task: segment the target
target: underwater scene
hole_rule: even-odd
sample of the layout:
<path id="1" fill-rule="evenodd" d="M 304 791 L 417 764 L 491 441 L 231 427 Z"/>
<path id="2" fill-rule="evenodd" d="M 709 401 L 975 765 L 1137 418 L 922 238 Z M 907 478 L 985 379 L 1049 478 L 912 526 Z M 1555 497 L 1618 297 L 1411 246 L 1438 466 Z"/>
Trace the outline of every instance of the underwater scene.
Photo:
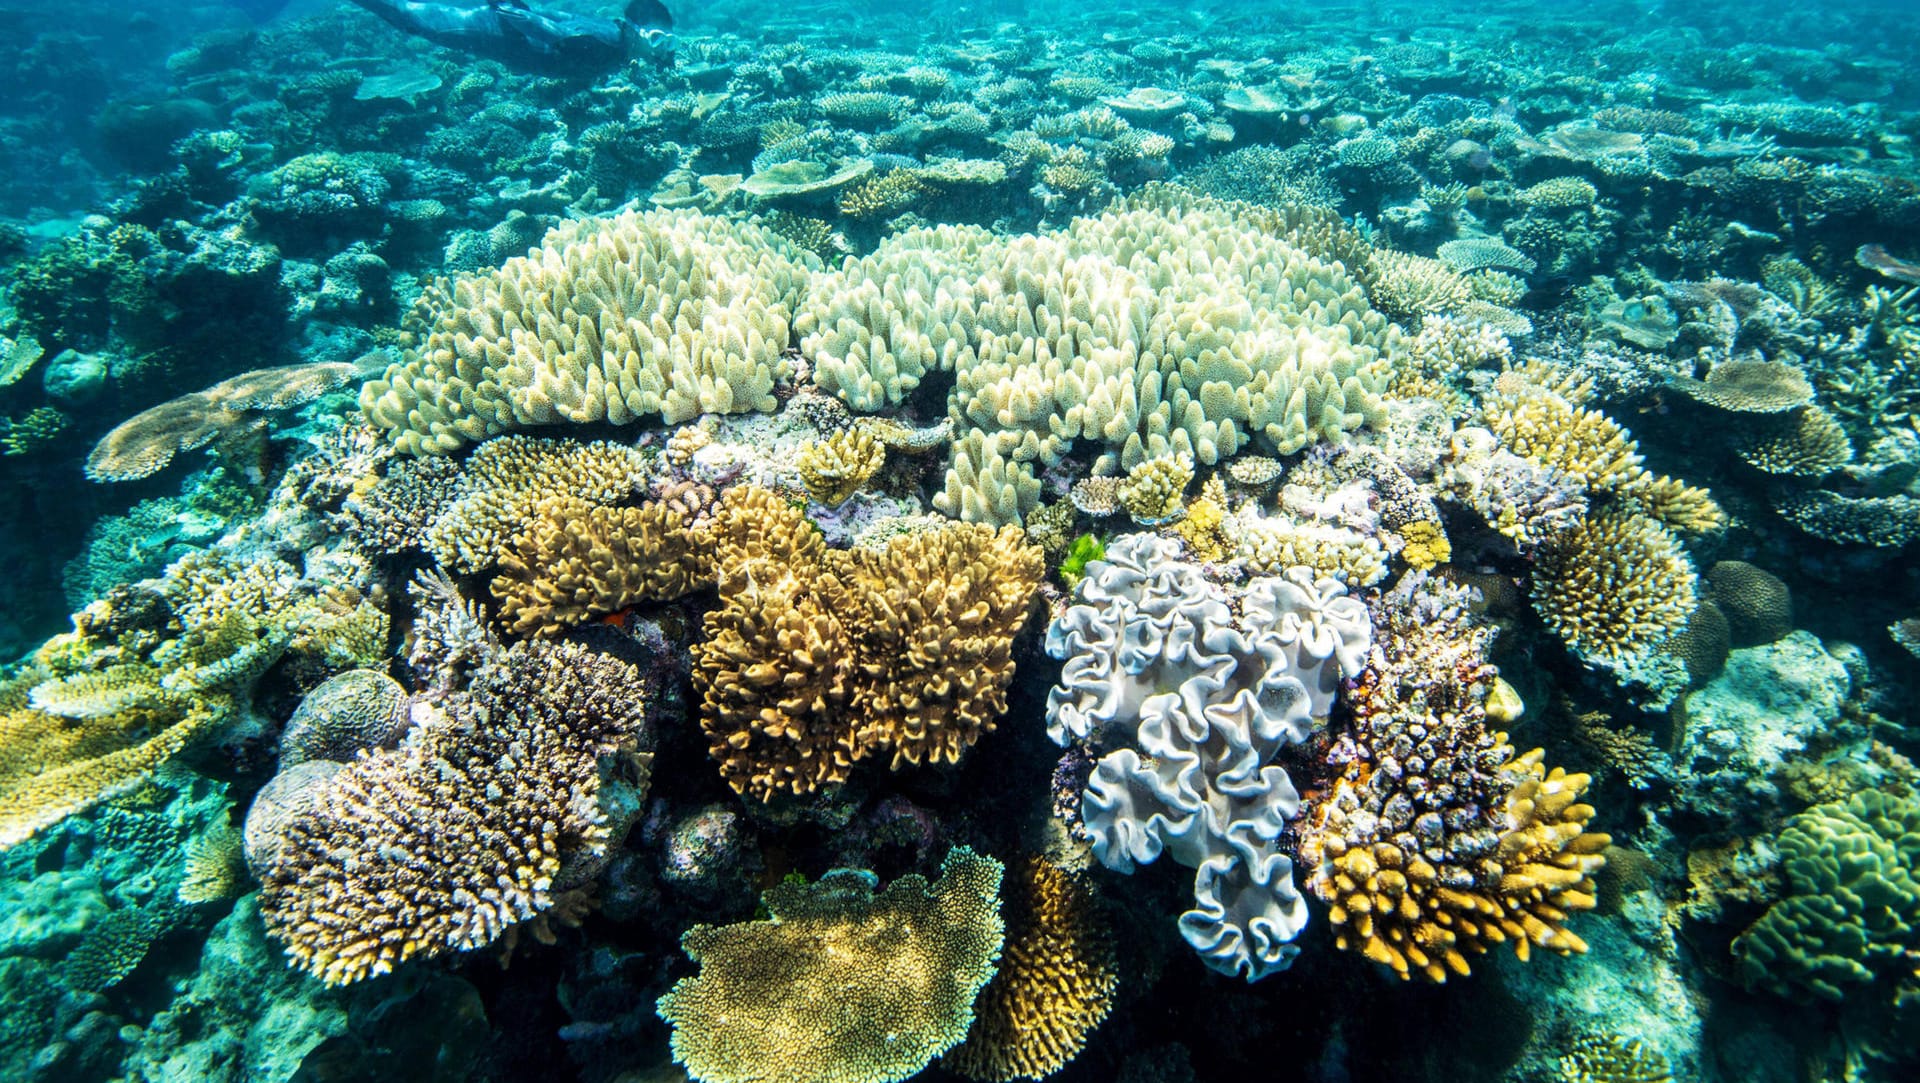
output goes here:
<path id="1" fill-rule="evenodd" d="M 1920 3 L 1869 0 L 1800 3 L 1031 0 L 0 0 L 0 866 L 0 1083 L 1001 1083 L 1902 1083 L 1920 1073 Z"/>

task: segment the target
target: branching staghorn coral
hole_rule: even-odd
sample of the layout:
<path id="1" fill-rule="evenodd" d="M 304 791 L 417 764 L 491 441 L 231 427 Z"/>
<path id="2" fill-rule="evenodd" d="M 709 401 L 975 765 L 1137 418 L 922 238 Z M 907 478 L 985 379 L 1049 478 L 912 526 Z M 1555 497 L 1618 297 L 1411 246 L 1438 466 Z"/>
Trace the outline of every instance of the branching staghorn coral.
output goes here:
<path id="1" fill-rule="evenodd" d="M 589 443 L 512 435 L 487 441 L 462 465 L 457 484 L 425 530 L 427 548 L 446 569 L 463 573 L 480 572 L 495 565 L 519 535 L 540 519 L 536 509 L 542 501 L 562 497 L 597 505 L 619 504 L 647 478 L 647 467 L 636 450 L 603 440 Z"/>
<path id="2" fill-rule="evenodd" d="M 1645 656 L 1685 628 L 1697 598 L 1697 574 L 1674 534 L 1650 517 L 1620 509 L 1608 509 L 1555 536 L 1539 550 L 1533 571 L 1531 594 L 1535 609 L 1549 628 L 1576 653 L 1588 659 L 1618 665 Z"/>
<path id="3" fill-rule="evenodd" d="M 427 291 L 419 314 L 428 328 L 421 346 L 362 389 L 361 408 L 405 453 L 442 454 L 512 429 L 559 422 L 622 424 L 654 415 L 674 425 L 706 412 L 726 413 L 771 409 L 773 384 L 788 373 L 789 315 L 818 259 L 758 226 L 684 211 L 650 211 L 566 222 L 548 234 L 540 248 L 497 269 Z"/>
<path id="4" fill-rule="evenodd" d="M 1278 848 L 1279 837 L 1299 808 L 1299 794 L 1275 757 L 1283 746 L 1304 740 L 1332 708 L 1340 677 L 1358 673 L 1370 630 L 1364 607 L 1337 583 L 1294 568 L 1287 577 L 1256 578 L 1234 596 L 1202 577 L 1199 566 L 1179 560 L 1177 542 L 1140 533 L 1118 539 L 1088 568 L 1074 605 L 1048 627 L 1047 650 L 1067 662 L 1048 703 L 1048 733 L 1058 744 L 1089 740 L 1097 746 L 1120 746 L 1098 759 L 1080 810 L 1098 861 L 1123 873 L 1166 854 L 1195 871 L 1194 906 L 1178 919 L 1182 934 L 1209 967 L 1254 981 L 1286 967 L 1297 950 L 1289 942 L 1306 923 L 1305 903 L 1292 882 L 1292 861 Z"/>
<path id="5" fill-rule="evenodd" d="M 744 1083 L 775 1078 L 796 1083 L 890 1083 L 915 1074 L 968 1035 L 976 996 L 993 975 L 1005 928 L 999 914 L 1000 863 L 963 847 L 950 851 L 934 884 L 917 875 L 904 876 L 878 891 L 872 874 L 837 869 L 814 883 L 781 883 L 764 894 L 769 919 L 724 926 L 697 925 L 683 936 L 681 945 L 702 970 L 680 981 L 658 1001 L 658 1013 L 671 1025 L 673 1058 L 699 1083 Z"/>
<path id="6" fill-rule="evenodd" d="M 1609 837 L 1584 831 L 1594 809 L 1577 803 L 1589 779 L 1543 768 L 1539 750 L 1516 757 L 1503 736 L 1486 727 L 1489 695 L 1501 685 L 1484 656 L 1492 634 L 1469 617 L 1470 592 L 1412 572 L 1373 607 L 1374 633 L 1365 670 L 1350 694 L 1354 720 L 1334 748 L 1342 773 L 1301 819 L 1301 857 L 1313 869 L 1308 888 L 1329 904 L 1336 943 L 1408 977 L 1440 982 L 1469 972 L 1467 956 L 1510 939 L 1523 960 L 1534 946 L 1566 953 L 1586 950 L 1583 941 L 1564 926 L 1570 911 L 1594 906 L 1592 874 L 1602 866 Z"/>
<path id="7" fill-rule="evenodd" d="M 1626 430 L 1603 414 L 1584 405 L 1592 391 L 1590 383 L 1540 362 L 1532 362 L 1503 372 L 1494 382 L 1492 393 L 1482 403 L 1480 421 L 1509 450 L 1541 466 L 1578 480 L 1592 493 L 1617 493 L 1627 496 L 1670 528 L 1700 534 L 1724 525 L 1725 515 L 1706 492 L 1645 470 L 1635 441 Z"/>
<path id="8" fill-rule="evenodd" d="M 348 382 L 355 375 L 354 365 L 342 363 L 316 363 L 250 371 L 149 409 L 120 424 L 99 441 L 87 459 L 86 474 L 95 481 L 128 481 L 147 477 L 164 468 L 179 453 L 201 448 L 264 414 L 292 408 Z"/>
<path id="9" fill-rule="evenodd" d="M 272 861 L 263 863 L 261 912 L 269 934 L 284 944 L 295 964 L 333 985 L 384 973 L 415 955 L 480 948 L 554 904 L 552 886 L 565 861 L 602 852 L 608 843 L 607 816 L 598 805 L 600 758 L 645 739 L 639 674 L 633 667 L 580 646 L 531 641 L 510 648 L 476 675 L 470 693 L 448 698 L 441 716 L 418 725 L 397 749 L 372 752 L 312 783 L 297 812 L 285 818 Z"/>

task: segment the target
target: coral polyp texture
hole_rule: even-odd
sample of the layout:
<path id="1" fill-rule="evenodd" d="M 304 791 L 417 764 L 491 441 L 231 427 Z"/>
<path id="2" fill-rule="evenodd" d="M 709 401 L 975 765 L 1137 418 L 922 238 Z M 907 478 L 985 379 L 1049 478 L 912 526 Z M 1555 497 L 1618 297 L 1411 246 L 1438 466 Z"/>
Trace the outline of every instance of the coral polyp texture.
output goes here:
<path id="1" fill-rule="evenodd" d="M 263 862 L 261 912 L 269 935 L 283 943 L 294 963 L 330 984 L 345 984 L 388 972 L 410 957 L 479 948 L 554 905 L 554 882 L 566 860 L 599 853 L 609 844 L 606 814 L 598 805 L 600 759 L 647 737 L 636 669 L 576 645 L 518 644 L 478 672 L 469 691 L 444 703 L 440 715 L 417 726 L 397 749 L 373 752 L 311 782 L 298 811 L 281 822 L 273 861 Z"/>
<path id="2" fill-rule="evenodd" d="M 1118 979 L 1111 932 L 1086 881 L 1037 856 L 1018 865 L 1003 911 L 1008 931 L 995 976 L 974 1002 L 975 1019 L 966 1041 L 945 1055 L 942 1063 L 966 1077 L 988 1083 L 1020 1079 L 1044 1079 L 1072 1062 L 1110 1011 Z"/>
<path id="3" fill-rule="evenodd" d="M 501 558 L 492 589 L 501 604 L 501 619 L 516 633 L 551 633 L 644 601 L 674 600 L 712 582 L 712 563 L 701 533 L 690 529 L 684 512 L 657 503 L 639 507 L 608 507 L 562 496 L 541 501 L 532 508 L 532 520 Z"/>
<path id="4" fill-rule="evenodd" d="M 1210 466 L 1251 445 L 1285 454 L 1377 421 L 1388 372 L 1379 358 L 1389 342 L 1390 328 L 1339 264 L 1278 234 L 1256 208 L 1163 193 L 1062 229 L 1006 242 L 966 230 L 912 231 L 887 239 L 875 253 L 817 281 L 795 322 L 806 352 L 817 360 L 820 384 L 862 410 L 900 403 L 931 371 L 954 371 L 948 406 L 958 439 L 939 509 L 964 520 L 1013 522 L 1038 505 L 1037 472 L 1058 464 L 1077 441 L 1099 450 L 1106 469 L 1130 469 L 1151 458 L 1174 454 Z"/>
<path id="5" fill-rule="evenodd" d="M 1297 950 L 1290 942 L 1307 921 L 1307 908 L 1292 879 L 1292 859 L 1278 847 L 1301 800 L 1285 769 L 1273 762 L 1284 746 L 1305 740 L 1333 707 L 1341 677 L 1359 674 L 1371 630 L 1365 607 L 1338 582 L 1296 568 L 1284 576 L 1258 577 L 1231 595 L 1181 558 L 1177 541 L 1131 534 L 1107 547 L 1104 560 L 1089 563 L 1074 604 L 1047 628 L 1047 649 L 1066 664 L 1048 702 L 1048 732 L 1059 744 L 1077 740 L 1111 748 L 1095 764 L 1080 810 L 1099 862 L 1122 873 L 1166 855 L 1195 870 L 1193 907 L 1178 918 L 1182 934 L 1210 968 L 1255 980 L 1288 966 Z"/>
<path id="6" fill-rule="evenodd" d="M 1532 600 L 1544 623 L 1577 654 L 1603 662 L 1618 663 L 1645 656 L 1685 628 L 1697 598 L 1697 574 L 1675 535 L 1651 517 L 1611 508 L 1557 535 L 1541 549 L 1533 571 Z"/>
<path id="7" fill-rule="evenodd" d="M 673 425 L 703 414 L 771 409 L 773 384 L 787 374 L 791 312 L 817 259 L 759 227 L 687 211 L 654 211 L 568 221 L 547 235 L 539 249 L 487 272 L 427 291 L 416 316 L 428 327 L 420 346 L 362 389 L 361 406 L 403 452 L 440 455 L 512 429 L 560 422 L 621 424 L 656 415 Z"/>
<path id="8" fill-rule="evenodd" d="M 292 408 L 348 382 L 356 373 L 353 365 L 341 363 L 315 363 L 249 371 L 143 411 L 118 425 L 97 443 L 86 462 L 86 476 L 96 481 L 130 481 L 150 476 L 167 466 L 177 454 L 198 449 L 268 414 Z"/>
<path id="9" fill-rule="evenodd" d="M 915 875 L 901 877 L 880 890 L 871 874 L 837 869 L 813 884 L 784 882 L 764 894 L 768 919 L 723 926 L 697 925 L 682 936 L 682 946 L 701 972 L 678 982 L 658 1003 L 659 1014 L 672 1026 L 672 1055 L 698 1083 L 741 1083 L 772 1078 L 802 1083 L 887 1083 L 913 1075 L 965 1038 L 974 1018 L 974 999 L 993 976 L 1005 933 L 999 899 L 1001 863 L 962 847 L 949 852 L 936 883 Z"/>
<path id="10" fill-rule="evenodd" d="M 1497 671 L 1484 659 L 1491 633 L 1471 620 L 1469 592 L 1414 573 L 1393 589 L 1378 607 L 1365 670 L 1350 695 L 1353 728 L 1339 735 L 1336 759 L 1346 765 L 1329 790 L 1318 797 L 1299 828 L 1310 890 L 1327 903 L 1336 944 L 1385 966 L 1401 977 L 1440 982 L 1470 973 L 1469 957 L 1509 940 L 1522 960 L 1536 947 L 1565 954 L 1586 951 L 1586 943 L 1566 926 L 1572 912 L 1595 906 L 1594 874 L 1604 865 L 1609 836 L 1585 829 L 1595 810 L 1579 801 L 1590 779 L 1544 766 L 1538 750 L 1517 757 L 1503 735 L 1486 727 L 1488 698 L 1497 686 Z"/>
<path id="11" fill-rule="evenodd" d="M 1013 676 L 1012 639 L 1024 625 L 1044 571 L 1043 556 L 1018 529 L 952 524 L 894 538 L 881 547 L 826 551 L 802 515 L 763 491 L 735 489 L 722 508 L 715 552 L 719 604 L 704 620 L 704 639 L 694 647 L 695 684 L 703 699 L 702 724 L 724 777 L 738 791 L 765 799 L 782 792 L 804 793 L 844 780 L 854 763 L 884 757 L 897 770 L 902 764 L 951 763 L 993 726 L 1006 707 L 1006 689 Z"/>

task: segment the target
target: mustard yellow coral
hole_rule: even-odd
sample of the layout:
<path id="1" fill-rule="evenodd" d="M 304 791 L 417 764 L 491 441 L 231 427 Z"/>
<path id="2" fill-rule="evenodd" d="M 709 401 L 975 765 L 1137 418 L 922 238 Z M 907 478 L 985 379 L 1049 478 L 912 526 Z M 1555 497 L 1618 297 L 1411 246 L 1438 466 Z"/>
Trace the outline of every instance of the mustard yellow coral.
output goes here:
<path id="1" fill-rule="evenodd" d="M 676 599 L 712 583 L 712 565 L 705 537 L 690 528 L 684 512 L 659 503 L 638 507 L 599 507 L 563 496 L 535 504 L 532 521 L 502 558 L 491 588 L 501 604 L 501 618 L 517 634 L 551 634 L 596 616 L 615 612 L 640 602 Z"/>
<path id="2" fill-rule="evenodd" d="M 1018 1079 L 1044 1079 L 1069 1064 L 1081 1051 L 1089 1034 L 1106 1018 L 1118 979 L 1110 933 L 1101 919 L 1091 891 L 1084 882 L 1044 859 L 1032 858 L 1021 866 L 1005 912 L 1009 931 L 997 974 L 976 1000 L 974 1023 L 965 1041 L 945 1056 L 944 1064 L 971 1079 L 992 1083 Z"/>
<path id="3" fill-rule="evenodd" d="M 717 548 L 720 605 L 705 618 L 705 638 L 694 647 L 695 682 L 703 697 L 702 723 L 725 778 L 736 790 L 766 799 L 780 792 L 806 793 L 844 779 L 854 762 L 889 755 L 892 765 L 953 762 L 1006 710 L 1005 691 L 1014 673 L 1010 647 L 1045 572 L 1042 554 L 1016 529 L 951 524 L 888 541 L 884 547 L 826 551 L 817 541 L 801 546 L 745 544 L 729 539 Z M 745 517 L 722 516 L 730 526 Z"/>
<path id="4" fill-rule="evenodd" d="M 837 506 L 852 498 L 878 471 L 885 463 L 886 447 L 867 428 L 837 431 L 821 441 L 810 444 L 801 452 L 797 467 L 810 496 L 822 505 Z"/>
<path id="5" fill-rule="evenodd" d="M 1500 769 L 1520 778 L 1508 796 L 1504 811 L 1507 825 L 1487 859 L 1500 873 L 1490 885 L 1446 883 L 1423 855 L 1382 839 L 1354 848 L 1338 837 L 1329 840 L 1317 890 L 1328 899 L 1336 944 L 1384 965 L 1405 979 L 1417 975 L 1434 982 L 1471 972 L 1466 956 L 1511 939 L 1517 956 L 1525 960 L 1534 946 L 1566 954 L 1586 951 L 1585 942 L 1564 926 L 1571 911 L 1592 908 L 1596 899 L 1592 876 L 1602 865 L 1610 836 L 1585 831 L 1594 809 L 1578 802 L 1589 782 L 1589 776 L 1542 768 L 1540 750 L 1534 750 Z"/>

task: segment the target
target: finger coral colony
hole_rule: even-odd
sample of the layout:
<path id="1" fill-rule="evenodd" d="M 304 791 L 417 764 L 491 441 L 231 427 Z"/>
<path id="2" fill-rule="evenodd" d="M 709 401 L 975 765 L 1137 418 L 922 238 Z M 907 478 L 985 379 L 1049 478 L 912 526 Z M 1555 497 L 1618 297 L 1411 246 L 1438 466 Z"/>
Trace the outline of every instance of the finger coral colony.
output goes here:
<path id="1" fill-rule="evenodd" d="M 1392 19 L 1391 5 L 1073 8 L 1050 0 L 913 14 L 828 1 L 664 13 L 631 3 L 621 40 L 664 52 L 608 70 L 546 71 L 404 39 L 356 5 L 184 7 L 157 56 L 0 11 L 19 48 L 0 64 L 0 481 L 11 498 L 0 656 L 0 1079 L 255 1082 L 374 1079 L 879 1083 L 900 1080 L 1892 1081 L 1920 1072 L 1920 578 L 1920 212 L 1913 12 L 1823 1 L 1818 42 L 1799 13 L 1621 7 L 1617 26 L 1500 0 Z M 531 8 L 453 6 L 460 18 L 530 26 Z"/>

